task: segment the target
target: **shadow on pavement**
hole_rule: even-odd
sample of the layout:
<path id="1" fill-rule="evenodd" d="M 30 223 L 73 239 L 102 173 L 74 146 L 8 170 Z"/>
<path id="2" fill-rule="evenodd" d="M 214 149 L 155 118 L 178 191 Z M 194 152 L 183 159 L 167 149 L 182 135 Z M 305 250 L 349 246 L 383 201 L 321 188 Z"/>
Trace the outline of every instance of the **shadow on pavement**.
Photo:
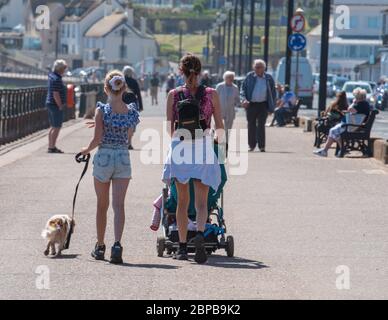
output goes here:
<path id="1" fill-rule="evenodd" d="M 237 257 L 229 258 L 229 257 L 213 255 L 214 256 L 209 257 L 209 259 L 206 265 L 214 267 L 228 268 L 237 269 L 259 269 L 268 268 L 270 267 L 266 265 L 261 262 L 253 260 Z"/>
<path id="2" fill-rule="evenodd" d="M 273 154 L 295 154 L 295 152 L 285 151 L 267 151 L 264 153 Z"/>
<path id="3" fill-rule="evenodd" d="M 70 254 L 68 255 L 63 255 L 50 258 L 52 259 L 63 260 L 72 259 L 76 259 L 81 255 L 77 254 Z"/>
<path id="4" fill-rule="evenodd" d="M 125 267 L 139 268 L 154 269 L 178 269 L 181 267 L 176 266 L 160 264 L 138 264 L 125 263 L 116 266 Z"/>

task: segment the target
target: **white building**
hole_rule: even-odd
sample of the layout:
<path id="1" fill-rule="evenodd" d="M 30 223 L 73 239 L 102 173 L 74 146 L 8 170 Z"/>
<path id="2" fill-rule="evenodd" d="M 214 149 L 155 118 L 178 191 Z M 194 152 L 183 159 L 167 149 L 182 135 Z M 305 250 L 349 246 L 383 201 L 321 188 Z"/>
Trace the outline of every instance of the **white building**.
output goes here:
<path id="1" fill-rule="evenodd" d="M 119 9 L 123 10 L 121 3 L 117 0 L 74 0 L 66 6 L 66 15 L 60 24 L 60 50 L 62 55 L 66 57 L 70 61 L 72 61 L 73 68 L 81 66 L 82 62 L 84 47 L 84 43 L 83 39 L 84 35 L 89 28 L 98 21 L 111 14 L 115 10 Z"/>
<path id="2" fill-rule="evenodd" d="M 330 73 L 349 76 L 354 79 L 357 77 L 355 67 L 368 61 L 374 61 L 382 47 L 382 42 L 381 38 L 383 17 L 382 10 L 388 9 L 388 0 L 369 0 L 368 3 L 364 0 L 334 0 L 333 15 L 330 23 L 329 44 L 329 63 L 328 67 Z M 319 73 L 321 42 L 321 26 L 318 26 L 307 35 L 307 55 L 315 71 Z M 349 28 L 343 28 L 342 20 L 340 16 L 344 11 L 337 12 L 342 5 L 346 6 L 349 11 Z"/>
<path id="3" fill-rule="evenodd" d="M 9 0 L 8 3 L 3 6 L 0 10 L 0 29 L 6 30 L 7 29 L 12 29 L 19 25 L 25 25 L 25 21 L 27 17 L 28 12 L 27 11 L 28 0 Z"/>
<path id="4" fill-rule="evenodd" d="M 343 13 L 335 13 L 339 6 L 345 6 L 349 8 L 350 17 L 349 24 L 349 28 L 343 28 L 341 23 L 334 23 L 333 34 L 334 37 L 349 38 L 356 39 L 354 38 L 367 39 L 380 39 L 382 32 L 382 24 L 383 20 L 382 11 L 388 8 L 388 0 L 334 0 L 334 22 Z"/>
<path id="5" fill-rule="evenodd" d="M 135 64 L 149 57 L 156 57 L 158 53 L 157 43 L 153 37 L 146 33 L 146 21 L 142 18 L 141 26 L 141 30 L 135 29 L 133 21 L 133 10 L 129 9 L 125 12 L 114 12 L 110 15 L 103 18 L 90 27 L 85 34 L 84 41 L 84 49 L 83 56 L 85 65 L 95 65 L 99 63 L 104 63 L 107 68 L 120 68 L 125 65 L 130 64 Z"/>

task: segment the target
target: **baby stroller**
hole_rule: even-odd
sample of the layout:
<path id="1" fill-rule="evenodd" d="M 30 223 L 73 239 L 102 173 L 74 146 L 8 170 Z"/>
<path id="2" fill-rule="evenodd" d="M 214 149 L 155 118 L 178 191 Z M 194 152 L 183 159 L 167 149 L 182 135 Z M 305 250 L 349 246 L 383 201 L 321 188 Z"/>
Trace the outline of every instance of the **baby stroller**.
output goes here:
<path id="1" fill-rule="evenodd" d="M 227 176 L 224 164 L 220 164 L 221 170 L 221 183 L 217 191 L 210 188 L 208 200 L 208 209 L 209 215 L 204 234 L 205 238 L 205 247 L 209 256 L 219 249 L 224 249 L 229 257 L 234 257 L 234 240 L 233 236 L 226 236 L 227 230 L 224 217 L 223 204 L 223 189 L 227 180 Z M 163 204 L 161 210 L 161 220 L 163 236 L 157 238 L 157 253 L 159 257 L 162 257 L 165 251 L 169 255 L 175 253 L 179 248 L 179 238 L 176 221 L 177 195 L 176 185 L 173 181 L 169 187 L 164 188 L 163 193 Z M 191 221 L 191 225 L 195 227 L 196 213 L 194 202 L 195 197 L 194 192 L 194 184 L 190 180 L 190 202 L 188 214 Z M 195 252 L 195 248 L 193 240 L 196 234 L 195 228 L 190 228 L 188 230 L 187 246 L 189 254 Z M 218 153 L 218 147 L 215 152 Z"/>

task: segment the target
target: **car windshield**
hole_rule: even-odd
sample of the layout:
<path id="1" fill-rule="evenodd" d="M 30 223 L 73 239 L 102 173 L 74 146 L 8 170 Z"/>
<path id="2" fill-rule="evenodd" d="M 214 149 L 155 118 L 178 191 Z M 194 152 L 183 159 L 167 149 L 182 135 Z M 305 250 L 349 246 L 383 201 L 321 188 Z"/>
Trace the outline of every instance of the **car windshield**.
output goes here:
<path id="1" fill-rule="evenodd" d="M 371 93 L 371 89 L 369 85 L 363 84 L 346 84 L 344 87 L 344 91 L 346 91 L 348 93 L 352 93 L 356 88 L 360 88 L 366 90 L 368 94 Z"/>

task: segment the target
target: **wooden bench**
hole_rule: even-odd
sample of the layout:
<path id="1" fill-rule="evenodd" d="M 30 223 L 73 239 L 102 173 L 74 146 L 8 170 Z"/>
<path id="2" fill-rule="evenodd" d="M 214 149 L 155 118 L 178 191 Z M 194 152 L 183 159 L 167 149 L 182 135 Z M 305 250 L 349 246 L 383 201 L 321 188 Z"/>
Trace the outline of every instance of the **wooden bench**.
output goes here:
<path id="1" fill-rule="evenodd" d="M 365 123 L 360 125 L 350 124 L 344 124 L 345 130 L 340 136 L 340 140 L 341 144 L 337 144 L 337 153 L 340 157 L 344 157 L 346 153 L 348 153 L 351 151 L 358 151 L 362 152 L 364 156 L 368 156 L 369 157 L 373 156 L 372 151 L 372 143 L 370 138 L 371 130 L 377 114 L 380 113 L 376 110 L 370 111 L 370 113 Z M 349 131 L 349 128 L 356 128 L 356 131 Z"/>

